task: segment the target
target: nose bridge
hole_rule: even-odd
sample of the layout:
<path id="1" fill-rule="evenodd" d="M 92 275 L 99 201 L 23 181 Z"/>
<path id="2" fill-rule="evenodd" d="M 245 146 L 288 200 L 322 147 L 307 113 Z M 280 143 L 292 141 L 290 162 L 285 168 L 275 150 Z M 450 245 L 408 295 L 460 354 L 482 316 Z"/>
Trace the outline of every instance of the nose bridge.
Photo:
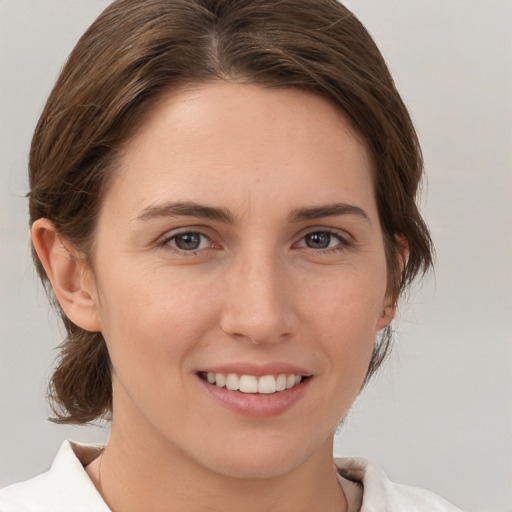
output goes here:
<path id="1" fill-rule="evenodd" d="M 277 341 L 290 334 L 293 329 L 293 310 L 285 284 L 286 269 L 283 261 L 273 250 L 260 248 L 251 250 L 247 250 L 237 256 L 232 263 L 226 277 L 226 298 L 222 314 L 221 323 L 222 330 L 228 334 L 246 338 L 256 343 L 266 343 Z"/>

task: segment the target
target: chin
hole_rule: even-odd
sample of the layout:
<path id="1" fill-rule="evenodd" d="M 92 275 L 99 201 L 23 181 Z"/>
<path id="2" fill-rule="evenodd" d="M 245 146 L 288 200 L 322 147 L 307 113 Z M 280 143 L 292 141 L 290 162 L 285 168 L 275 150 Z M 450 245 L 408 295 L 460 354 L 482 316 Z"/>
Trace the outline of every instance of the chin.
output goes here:
<path id="1" fill-rule="evenodd" d="M 254 480 L 273 479 L 285 476 L 290 473 L 300 465 L 299 461 L 289 459 L 287 460 L 275 460 L 275 458 L 264 460 L 250 458 L 244 454 L 242 457 L 231 457 L 229 458 L 223 457 L 221 462 L 211 469 L 220 476 L 243 480 Z"/>
<path id="2" fill-rule="evenodd" d="M 207 460 L 203 459 L 202 464 L 214 472 L 225 477 L 247 480 L 262 479 L 270 479 L 282 477 L 292 472 L 304 463 L 311 455 L 308 450 L 298 449 L 296 444 L 281 442 L 277 447 L 275 443 L 270 442 L 265 445 L 260 443 L 254 443 L 250 446 L 238 447 L 233 446 L 219 454 L 210 456 Z M 332 447 L 330 453 L 332 454 Z"/>

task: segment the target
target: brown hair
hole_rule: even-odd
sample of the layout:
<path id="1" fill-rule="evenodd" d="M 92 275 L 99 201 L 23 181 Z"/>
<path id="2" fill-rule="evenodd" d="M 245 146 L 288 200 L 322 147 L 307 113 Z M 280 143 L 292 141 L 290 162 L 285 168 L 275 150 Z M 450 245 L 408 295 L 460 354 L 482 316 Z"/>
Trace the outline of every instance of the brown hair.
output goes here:
<path id="1" fill-rule="evenodd" d="M 97 215 L 120 147 L 136 129 L 142 117 L 166 90 L 189 83 L 202 83 L 218 79 L 237 79 L 264 86 L 297 87 L 325 97 L 338 106 L 365 141 L 374 161 L 376 198 L 385 241 L 390 296 L 396 301 L 399 294 L 419 272 L 427 270 L 432 262 L 432 247 L 428 231 L 418 211 L 415 200 L 422 172 L 422 158 L 416 134 L 409 115 L 396 89 L 382 56 L 368 32 L 352 13 L 335 0 L 117 0 L 106 9 L 80 39 L 70 56 L 48 100 L 35 131 L 30 152 L 30 221 L 45 217 L 53 222 L 59 234 L 87 257 L 90 253 Z M 50 383 L 50 396 L 57 422 L 86 423 L 109 414 L 112 406 L 111 373 L 109 355 L 101 333 L 85 331 L 74 324 L 60 311 L 68 336 L 62 345 L 58 363 Z M 376 343 L 367 374 L 367 380 L 381 364 L 390 347 L 390 329 Z M 397 234 L 407 243 L 408 256 L 404 268 L 400 268 L 397 255 L 400 250 Z M 38 272 L 57 308 L 45 271 L 34 252 Z"/>

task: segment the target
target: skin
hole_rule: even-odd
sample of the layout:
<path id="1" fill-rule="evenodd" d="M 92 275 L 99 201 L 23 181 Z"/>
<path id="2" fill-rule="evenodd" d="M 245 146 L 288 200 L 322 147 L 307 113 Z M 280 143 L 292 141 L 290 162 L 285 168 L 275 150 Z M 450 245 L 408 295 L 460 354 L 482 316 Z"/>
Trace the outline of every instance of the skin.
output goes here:
<path id="1" fill-rule="evenodd" d="M 335 428 L 354 402 L 365 376 L 376 335 L 394 316 L 387 293 L 385 252 L 372 181 L 372 164 L 366 147 L 340 113 L 324 99 L 296 89 L 272 89 L 226 82 L 216 82 L 166 94 L 124 148 L 117 172 L 106 194 L 97 224 L 91 269 L 72 256 L 73 249 L 58 237 L 51 222 L 42 218 L 33 225 L 33 241 L 62 306 L 71 320 L 85 329 L 103 332 L 113 364 L 113 418 L 111 438 L 102 457 L 86 468 L 112 510 L 249 511 L 274 510 L 285 511 L 344 511 L 347 505 L 332 468 L 332 447 Z M 280 414 L 260 418 L 237 413 L 211 397 L 197 373 L 205 368 L 242 361 L 258 365 L 274 361 L 299 366 L 311 375 L 301 398 Z M 178 202 L 222 209 L 230 219 L 206 218 L 198 214 L 162 214 L 160 206 Z M 177 233 L 201 233 L 197 250 L 179 250 Z M 341 204 L 351 207 L 315 213 L 316 218 L 306 218 L 304 210 Z M 310 247 L 316 236 L 328 241 L 327 247 Z"/>

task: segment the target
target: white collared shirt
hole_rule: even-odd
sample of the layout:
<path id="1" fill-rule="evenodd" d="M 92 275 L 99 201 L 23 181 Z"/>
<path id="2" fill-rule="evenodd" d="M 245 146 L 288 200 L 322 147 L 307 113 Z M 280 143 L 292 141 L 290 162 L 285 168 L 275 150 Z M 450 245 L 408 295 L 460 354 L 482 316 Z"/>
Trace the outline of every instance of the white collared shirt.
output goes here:
<path id="1" fill-rule="evenodd" d="M 61 447 L 49 471 L 24 482 L 17 483 L 0 490 L 0 512 L 110 512 L 109 508 L 100 495 L 84 469 L 86 462 L 92 460 L 100 447 L 65 441 Z M 431 492 L 418 488 L 396 484 L 390 481 L 379 466 L 364 459 L 347 459 L 335 459 L 339 480 L 349 503 L 349 512 L 462 512 L 458 508 Z"/>

